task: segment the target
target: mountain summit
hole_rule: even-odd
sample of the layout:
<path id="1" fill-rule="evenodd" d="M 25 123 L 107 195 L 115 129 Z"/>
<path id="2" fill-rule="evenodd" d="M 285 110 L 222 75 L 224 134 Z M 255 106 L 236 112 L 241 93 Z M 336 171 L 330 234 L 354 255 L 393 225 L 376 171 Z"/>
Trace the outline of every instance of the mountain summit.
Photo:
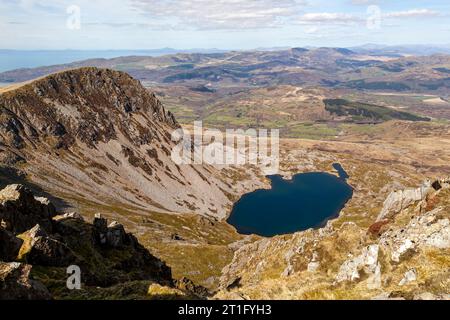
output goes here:
<path id="1" fill-rule="evenodd" d="M 8 90 L 0 94 L 0 112 L 2 119 L 0 130 L 0 162 L 9 167 L 19 167 L 36 184 L 78 206 L 107 205 L 119 205 L 135 212 L 148 211 L 185 213 L 191 212 L 223 218 L 231 206 L 231 199 L 234 193 L 230 185 L 217 178 L 221 173 L 214 168 L 205 166 L 178 166 L 170 158 L 171 150 L 175 143 L 171 141 L 171 132 L 179 127 L 174 117 L 153 94 L 141 85 L 139 81 L 122 72 L 88 67 L 60 72 Z"/>

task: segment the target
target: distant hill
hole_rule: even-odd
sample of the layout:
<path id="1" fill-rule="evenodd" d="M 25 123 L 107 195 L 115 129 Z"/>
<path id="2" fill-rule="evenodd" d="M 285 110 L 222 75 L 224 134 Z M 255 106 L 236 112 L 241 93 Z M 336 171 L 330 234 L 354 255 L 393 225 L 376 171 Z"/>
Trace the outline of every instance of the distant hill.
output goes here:
<path id="1" fill-rule="evenodd" d="M 198 52 L 203 53 L 224 52 L 224 50 L 212 49 L 187 49 L 185 50 L 169 48 L 160 48 L 162 49 L 142 50 L 10 50 L 0 49 L 0 72 L 4 72 L 10 70 L 26 68 L 33 68 L 58 64 L 64 64 L 71 63 L 75 61 L 79 61 L 99 58 L 108 59 L 124 56 L 158 56 L 170 54 L 185 53 L 191 53 Z"/>
<path id="2" fill-rule="evenodd" d="M 368 44 L 364 45 L 350 48 L 350 49 L 358 53 L 374 54 L 398 56 L 409 55 L 423 56 L 427 55 L 440 54 L 450 54 L 450 44 L 446 45 L 402 45 L 392 46 L 372 44 Z"/>
<path id="3" fill-rule="evenodd" d="M 366 49 L 362 50 L 341 48 L 293 48 L 292 49 L 265 51 L 240 51 L 201 53 L 181 53 L 158 56 L 141 56 L 137 55 L 107 59 L 93 59 L 64 64 L 35 68 L 21 69 L 0 73 L 0 82 L 7 83 L 22 82 L 63 70 L 89 66 L 125 71 L 142 82 L 153 85 L 183 85 L 194 88 L 205 86 L 222 87 L 264 87 L 278 85 L 311 86 L 321 86 L 333 88 L 346 88 L 360 90 L 427 93 L 445 95 L 450 87 L 450 78 L 447 71 L 450 64 L 450 55 L 413 56 L 405 57 L 385 51 L 376 52 Z"/>

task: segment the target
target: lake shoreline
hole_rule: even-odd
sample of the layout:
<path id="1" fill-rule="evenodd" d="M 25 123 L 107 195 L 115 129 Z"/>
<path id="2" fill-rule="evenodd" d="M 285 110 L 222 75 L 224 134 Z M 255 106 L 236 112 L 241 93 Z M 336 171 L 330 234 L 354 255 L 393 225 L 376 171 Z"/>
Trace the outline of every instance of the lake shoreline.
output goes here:
<path id="1" fill-rule="evenodd" d="M 226 222 L 235 228 L 239 234 L 248 235 L 257 235 L 265 237 L 272 237 L 278 235 L 291 234 L 297 232 L 324 227 L 328 221 L 338 218 L 348 202 L 353 196 L 353 187 L 346 182 L 349 176 L 339 163 L 333 163 L 333 168 L 337 171 L 338 175 L 327 172 L 312 172 L 295 174 L 289 179 L 285 179 L 280 175 L 271 175 L 266 177 L 270 180 L 271 189 L 259 189 L 243 195 L 234 205 Z M 322 200 L 328 197 L 326 201 Z"/>

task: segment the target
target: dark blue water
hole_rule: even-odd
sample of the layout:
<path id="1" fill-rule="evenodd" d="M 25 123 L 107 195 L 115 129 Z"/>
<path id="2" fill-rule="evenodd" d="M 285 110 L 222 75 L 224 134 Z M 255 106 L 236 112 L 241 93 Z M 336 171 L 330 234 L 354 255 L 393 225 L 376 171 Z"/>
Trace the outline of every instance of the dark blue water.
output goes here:
<path id="1" fill-rule="evenodd" d="M 272 188 L 268 190 L 257 190 L 244 196 L 235 204 L 231 214 L 227 221 L 232 225 L 242 234 L 256 234 L 264 236 L 271 236 L 291 233 L 312 228 L 323 226 L 329 219 L 337 217 L 346 202 L 352 197 L 353 191 L 346 181 L 348 175 L 340 166 L 333 166 L 340 174 L 339 178 L 331 174 L 319 172 L 297 174 L 290 180 L 284 180 L 280 175 L 268 176 L 271 181 Z"/>
<path id="2" fill-rule="evenodd" d="M 345 170 L 342 167 L 339 163 L 333 163 L 332 165 L 334 169 L 338 172 L 339 177 L 344 180 L 346 180 L 350 177 L 349 176 Z"/>

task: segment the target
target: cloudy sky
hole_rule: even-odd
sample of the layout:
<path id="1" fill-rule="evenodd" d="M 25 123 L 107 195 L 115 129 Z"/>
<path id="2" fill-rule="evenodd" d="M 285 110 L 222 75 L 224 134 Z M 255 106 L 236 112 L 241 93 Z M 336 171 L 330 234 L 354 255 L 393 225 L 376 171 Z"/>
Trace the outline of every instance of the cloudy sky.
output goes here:
<path id="1" fill-rule="evenodd" d="M 294 46 L 350 46 L 368 43 L 389 44 L 450 44 L 450 1 L 444 0 L 216 0 L 0 0 L 0 49 L 153 49 L 167 47 L 181 49 L 202 48 L 243 49 Z"/>

